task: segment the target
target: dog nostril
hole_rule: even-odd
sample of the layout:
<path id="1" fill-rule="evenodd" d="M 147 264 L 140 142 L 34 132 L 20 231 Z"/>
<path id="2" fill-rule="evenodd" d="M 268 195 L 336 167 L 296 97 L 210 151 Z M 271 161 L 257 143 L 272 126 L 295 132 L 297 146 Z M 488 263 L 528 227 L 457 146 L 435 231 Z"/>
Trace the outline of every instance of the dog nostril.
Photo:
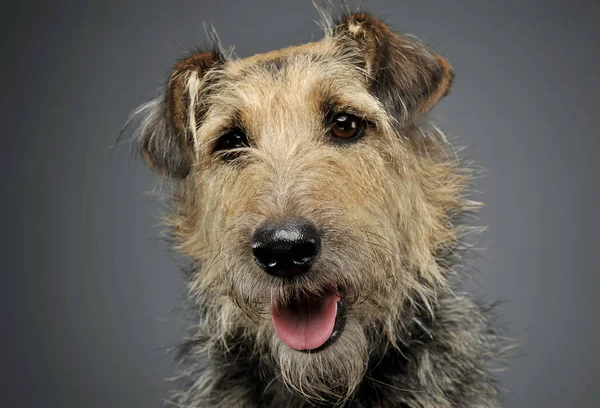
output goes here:
<path id="1" fill-rule="evenodd" d="M 317 254 L 318 250 L 314 242 L 306 242 L 295 246 L 292 250 L 292 255 L 291 253 L 293 263 L 298 266 L 303 266 L 310 262 L 313 257 Z"/>
<path id="2" fill-rule="evenodd" d="M 252 249 L 256 263 L 266 272 L 273 275 L 285 277 L 292 277 L 305 272 L 312 266 L 318 257 L 321 246 L 321 234 L 312 223 L 301 219 L 285 220 L 275 222 L 265 222 L 256 229 L 252 236 Z"/>
<path id="3" fill-rule="evenodd" d="M 256 260 L 260 263 L 261 267 L 265 267 L 270 268 L 276 267 L 277 263 L 276 258 L 274 254 L 271 250 L 263 248 L 254 248 L 253 251 Z"/>

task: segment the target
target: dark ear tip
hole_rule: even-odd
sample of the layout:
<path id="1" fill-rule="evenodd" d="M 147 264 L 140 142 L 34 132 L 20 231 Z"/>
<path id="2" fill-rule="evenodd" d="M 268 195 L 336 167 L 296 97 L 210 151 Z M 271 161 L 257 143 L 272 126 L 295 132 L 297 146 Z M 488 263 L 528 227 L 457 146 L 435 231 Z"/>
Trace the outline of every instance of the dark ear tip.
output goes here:
<path id="1" fill-rule="evenodd" d="M 154 171 L 160 174 L 165 173 L 165 170 L 159 166 L 157 166 L 146 148 L 142 147 L 139 151 L 143 159 L 148 166 Z"/>
<path id="2" fill-rule="evenodd" d="M 161 95 L 141 108 L 140 115 L 143 115 L 140 126 L 139 135 L 134 151 L 141 156 L 147 165 L 156 173 L 175 179 L 182 179 L 188 176 L 193 163 L 193 154 L 190 147 L 186 147 L 181 137 L 172 125 L 166 112 L 166 106 Z"/>
<path id="3" fill-rule="evenodd" d="M 191 169 L 191 165 L 187 164 L 179 163 L 169 163 L 165 165 L 161 165 L 153 161 L 150 155 L 146 151 L 142 151 L 142 156 L 145 161 L 151 170 L 161 175 L 176 179 L 182 180 L 186 178 L 189 174 Z"/>
<path id="4" fill-rule="evenodd" d="M 161 175 L 176 179 L 185 179 L 191 171 L 191 164 L 189 158 L 187 157 L 175 154 L 174 157 L 166 157 L 164 154 L 161 156 L 151 152 L 150 146 L 146 143 L 141 146 L 139 152 L 143 159 L 150 168 L 153 171 Z M 158 157 L 162 157 L 162 161 Z"/>
<path id="5" fill-rule="evenodd" d="M 444 97 L 448 96 L 451 92 L 455 77 L 454 71 L 451 71 L 450 73 L 447 87 L 442 97 Z"/>
<path id="6" fill-rule="evenodd" d="M 450 92 L 455 78 L 455 74 L 453 69 L 449 62 L 444 58 L 438 55 L 437 54 L 436 59 L 440 67 L 442 72 L 442 76 L 440 85 L 444 90 L 441 97 L 447 96 Z"/>

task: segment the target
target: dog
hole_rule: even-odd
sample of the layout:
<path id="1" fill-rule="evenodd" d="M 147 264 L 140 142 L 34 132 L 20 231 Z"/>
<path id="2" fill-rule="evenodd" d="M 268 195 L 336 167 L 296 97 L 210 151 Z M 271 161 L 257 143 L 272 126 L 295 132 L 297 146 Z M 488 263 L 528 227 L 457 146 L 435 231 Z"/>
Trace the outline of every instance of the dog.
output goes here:
<path id="1" fill-rule="evenodd" d="M 323 40 L 235 60 L 217 44 L 211 49 L 192 53 L 177 63 L 159 96 L 139 108 L 134 115 L 140 122 L 136 143 L 146 163 L 171 185 L 172 210 L 166 221 L 178 251 L 193 262 L 188 277 L 190 299 L 199 318 L 190 339 L 182 346 L 185 386 L 171 398 L 175 407 L 313 407 L 491 408 L 500 406 L 499 386 L 491 368 L 507 349 L 490 310 L 459 291 L 453 278 L 466 247 L 462 239 L 471 228 L 462 221 L 481 206 L 468 198 L 473 172 L 455 155 L 443 133 L 427 122 L 427 114 L 450 90 L 454 74 L 450 64 L 415 38 L 392 31 L 383 21 L 366 12 L 349 12 L 335 19 L 324 14 L 325 35 Z"/>

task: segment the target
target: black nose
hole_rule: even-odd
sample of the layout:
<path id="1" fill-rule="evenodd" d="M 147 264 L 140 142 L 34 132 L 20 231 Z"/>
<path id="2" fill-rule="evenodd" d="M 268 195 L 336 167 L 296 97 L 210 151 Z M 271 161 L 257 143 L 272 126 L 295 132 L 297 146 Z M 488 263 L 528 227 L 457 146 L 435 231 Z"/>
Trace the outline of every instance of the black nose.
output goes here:
<path id="1" fill-rule="evenodd" d="M 256 263 L 269 274 L 284 277 L 291 277 L 299 275 L 307 271 L 314 263 L 318 257 L 321 247 L 321 235 L 313 224 L 303 219 L 296 219 L 273 222 L 265 222 L 256 229 L 252 237 L 252 248 Z"/>

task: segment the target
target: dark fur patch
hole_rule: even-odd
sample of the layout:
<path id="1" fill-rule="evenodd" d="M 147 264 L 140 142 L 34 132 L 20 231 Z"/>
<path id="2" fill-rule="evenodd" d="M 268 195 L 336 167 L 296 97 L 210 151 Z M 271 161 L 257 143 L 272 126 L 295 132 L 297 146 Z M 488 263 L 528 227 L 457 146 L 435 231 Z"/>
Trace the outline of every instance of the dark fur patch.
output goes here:
<path id="1" fill-rule="evenodd" d="M 273 75 L 277 75 L 284 71 L 287 65 L 287 59 L 281 57 L 277 57 L 262 62 L 257 64 L 262 68 Z"/>

